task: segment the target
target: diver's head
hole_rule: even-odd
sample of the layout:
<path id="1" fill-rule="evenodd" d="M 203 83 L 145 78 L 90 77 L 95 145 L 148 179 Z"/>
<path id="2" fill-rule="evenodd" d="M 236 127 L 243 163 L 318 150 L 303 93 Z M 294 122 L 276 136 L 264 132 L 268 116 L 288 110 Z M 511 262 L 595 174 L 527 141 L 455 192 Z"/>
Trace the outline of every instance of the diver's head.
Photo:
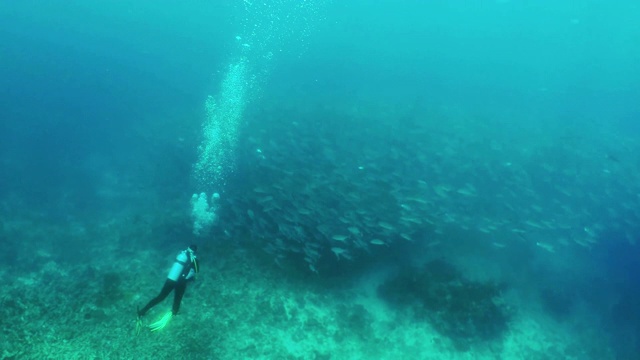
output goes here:
<path id="1" fill-rule="evenodd" d="M 197 247 L 198 249 L 197 245 L 193 244 L 192 244 L 187 248 L 187 252 L 188 251 L 192 253 L 196 253 L 197 251 Z"/>

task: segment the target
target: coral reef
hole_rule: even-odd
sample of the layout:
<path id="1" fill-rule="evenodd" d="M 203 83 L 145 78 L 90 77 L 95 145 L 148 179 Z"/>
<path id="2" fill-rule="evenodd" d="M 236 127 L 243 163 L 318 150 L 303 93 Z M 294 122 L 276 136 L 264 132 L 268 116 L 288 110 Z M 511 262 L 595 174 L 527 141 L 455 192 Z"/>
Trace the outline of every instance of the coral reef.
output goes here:
<path id="1" fill-rule="evenodd" d="M 465 279 L 452 265 L 442 260 L 435 260 L 428 263 L 421 268 L 409 268 L 401 271 L 381 285 L 378 290 L 379 295 L 389 303 L 396 306 L 409 308 L 417 319 L 428 321 L 437 331 L 451 339 L 458 349 L 464 350 L 474 343 L 482 341 L 499 339 L 509 327 L 510 310 L 499 301 L 504 285 L 490 282 L 484 283 L 476 282 Z"/>

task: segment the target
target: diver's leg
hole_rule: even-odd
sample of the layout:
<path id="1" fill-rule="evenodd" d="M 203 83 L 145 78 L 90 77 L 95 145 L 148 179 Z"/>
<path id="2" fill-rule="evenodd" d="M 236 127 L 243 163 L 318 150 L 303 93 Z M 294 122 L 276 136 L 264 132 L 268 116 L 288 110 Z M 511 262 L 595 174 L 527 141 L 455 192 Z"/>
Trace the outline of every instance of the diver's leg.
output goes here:
<path id="1" fill-rule="evenodd" d="M 177 314 L 179 310 L 181 301 L 186 289 L 186 281 L 178 281 L 175 286 L 174 299 L 172 310 L 173 315 Z"/>
<path id="2" fill-rule="evenodd" d="M 168 295 L 176 286 L 176 281 L 171 280 L 167 279 L 161 291 L 158 296 L 149 301 L 149 303 L 142 309 L 138 311 L 138 315 L 141 316 L 145 315 L 147 311 L 165 299 Z"/>

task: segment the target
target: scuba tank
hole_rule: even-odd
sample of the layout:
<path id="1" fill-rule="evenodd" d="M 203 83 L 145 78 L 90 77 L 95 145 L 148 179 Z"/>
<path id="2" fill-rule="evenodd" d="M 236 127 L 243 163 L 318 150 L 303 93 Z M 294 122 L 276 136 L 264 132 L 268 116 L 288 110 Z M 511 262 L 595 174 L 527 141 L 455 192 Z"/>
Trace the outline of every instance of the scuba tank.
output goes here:
<path id="1" fill-rule="evenodd" d="M 179 253 L 167 277 L 169 279 L 175 281 L 177 281 L 182 273 L 189 260 L 186 251 L 181 251 L 183 252 Z"/>

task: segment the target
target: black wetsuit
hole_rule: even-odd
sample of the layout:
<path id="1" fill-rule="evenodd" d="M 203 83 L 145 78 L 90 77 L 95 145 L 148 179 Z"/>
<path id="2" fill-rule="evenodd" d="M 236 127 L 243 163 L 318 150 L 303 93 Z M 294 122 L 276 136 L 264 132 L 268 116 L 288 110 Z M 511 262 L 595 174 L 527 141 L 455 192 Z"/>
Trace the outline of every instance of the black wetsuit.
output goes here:
<path id="1" fill-rule="evenodd" d="M 172 309 L 173 316 L 177 314 L 179 310 L 181 301 L 186 289 L 187 283 L 195 279 L 195 277 L 187 278 L 187 277 L 192 268 L 197 273 L 199 270 L 199 264 L 197 258 L 192 260 L 191 255 L 188 251 L 187 254 L 188 259 L 184 266 L 182 272 L 177 280 L 167 279 L 160 293 L 156 297 L 149 301 L 146 306 L 138 311 L 138 316 L 142 316 L 146 314 L 147 311 L 162 301 L 174 290 L 174 299 Z"/>

